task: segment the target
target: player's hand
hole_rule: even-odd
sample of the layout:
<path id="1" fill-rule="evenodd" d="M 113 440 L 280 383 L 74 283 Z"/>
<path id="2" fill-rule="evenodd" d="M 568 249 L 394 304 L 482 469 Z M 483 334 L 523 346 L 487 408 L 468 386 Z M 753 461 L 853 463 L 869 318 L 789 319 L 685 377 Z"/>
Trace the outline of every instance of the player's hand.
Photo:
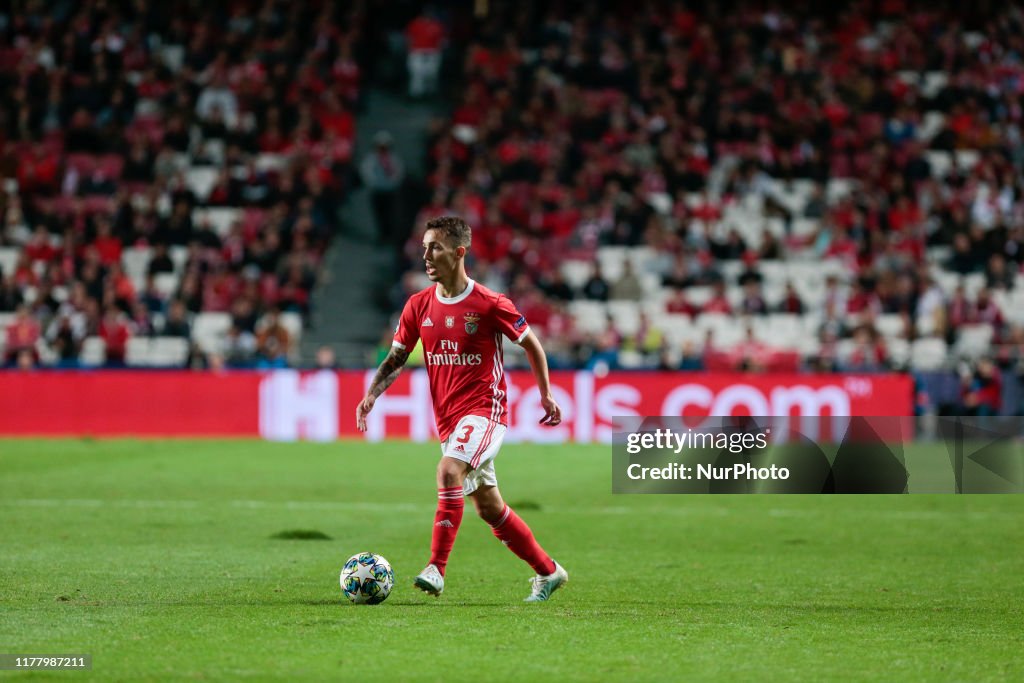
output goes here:
<path id="1" fill-rule="evenodd" d="M 541 398 L 541 404 L 545 411 L 545 415 L 539 422 L 539 424 L 550 426 L 555 426 L 561 423 L 561 410 L 557 403 L 552 396 L 549 395 Z"/>
<path id="2" fill-rule="evenodd" d="M 375 403 L 376 397 L 369 393 L 357 406 L 357 427 L 362 432 L 366 432 L 367 430 L 366 418 L 372 409 Z"/>

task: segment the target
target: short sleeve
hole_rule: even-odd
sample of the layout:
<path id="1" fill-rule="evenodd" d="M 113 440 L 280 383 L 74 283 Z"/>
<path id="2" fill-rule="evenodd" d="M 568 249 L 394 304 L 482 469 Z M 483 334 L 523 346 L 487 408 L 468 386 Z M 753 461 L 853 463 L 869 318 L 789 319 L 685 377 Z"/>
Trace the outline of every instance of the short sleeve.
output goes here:
<path id="1" fill-rule="evenodd" d="M 408 352 L 412 350 L 420 337 L 419 330 L 413 305 L 413 300 L 411 297 L 406 303 L 404 307 L 398 323 L 392 345 Z"/>
<path id="2" fill-rule="evenodd" d="M 520 343 L 529 332 L 529 327 L 525 318 L 508 298 L 499 294 L 495 311 L 497 329 L 515 343 Z"/>

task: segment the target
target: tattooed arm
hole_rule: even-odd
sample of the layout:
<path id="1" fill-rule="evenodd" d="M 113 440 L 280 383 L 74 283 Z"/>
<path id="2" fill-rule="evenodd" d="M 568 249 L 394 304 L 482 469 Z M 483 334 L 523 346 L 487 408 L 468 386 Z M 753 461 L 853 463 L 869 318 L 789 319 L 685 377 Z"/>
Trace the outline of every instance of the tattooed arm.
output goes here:
<path id="1" fill-rule="evenodd" d="M 408 358 L 408 352 L 394 345 L 379 368 L 364 398 L 357 407 L 357 425 L 360 431 L 366 432 L 366 418 L 372 409 L 377 398 L 393 383 L 400 373 Z"/>

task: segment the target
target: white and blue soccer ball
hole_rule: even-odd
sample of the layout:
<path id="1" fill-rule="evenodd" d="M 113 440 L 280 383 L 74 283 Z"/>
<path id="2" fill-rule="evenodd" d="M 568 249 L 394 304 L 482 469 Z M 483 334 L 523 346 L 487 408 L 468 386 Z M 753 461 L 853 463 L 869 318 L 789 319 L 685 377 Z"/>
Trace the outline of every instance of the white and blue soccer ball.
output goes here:
<path id="1" fill-rule="evenodd" d="M 389 562 L 382 556 L 369 552 L 361 552 L 348 559 L 340 573 L 340 583 L 343 594 L 352 602 L 356 604 L 378 604 L 384 601 L 390 593 L 394 585 L 394 572 Z"/>

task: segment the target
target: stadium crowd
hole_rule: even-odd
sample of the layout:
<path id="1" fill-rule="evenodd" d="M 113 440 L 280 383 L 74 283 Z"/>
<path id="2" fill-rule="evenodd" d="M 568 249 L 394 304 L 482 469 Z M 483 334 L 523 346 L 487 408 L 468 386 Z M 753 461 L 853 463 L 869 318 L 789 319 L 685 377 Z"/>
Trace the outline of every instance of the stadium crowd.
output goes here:
<path id="1" fill-rule="evenodd" d="M 947 11 L 930 3 L 890 0 L 880 3 L 842 3 L 829 13 L 815 7 L 809 14 L 747 2 L 698 12 L 681 3 L 632 2 L 605 13 L 585 5 L 579 13 L 532 5 L 537 17 L 517 6 L 492 17 L 479 35 L 462 46 L 462 73 L 453 114 L 437 124 L 428 147 L 431 199 L 419 219 L 454 211 L 475 226 L 473 274 L 496 289 L 509 292 L 546 339 L 556 364 L 571 366 L 615 365 L 638 349 L 644 367 L 800 367 L 868 371 L 893 366 L 889 340 L 940 339 L 956 349 L 962 328 L 987 326 L 987 344 L 1004 369 L 1020 361 L 1024 334 L 1005 312 L 1024 256 L 1024 202 L 1021 92 L 1024 88 L 1024 13 L 1014 4 L 1001 5 L 989 15 Z M 604 330 L 578 330 L 572 304 L 581 300 L 645 303 L 652 294 L 627 262 L 614 279 L 604 276 L 598 254 L 607 246 L 646 247 L 657 256 L 642 265 L 665 289 L 663 314 L 750 316 L 749 335 L 724 349 L 708 338 L 674 348 L 659 326 L 665 316 L 648 314 L 627 334 L 610 317 Z M 761 286 L 768 265 L 793 261 L 841 264 L 827 279 L 825 296 L 806 297 L 790 281 L 767 297 Z M 761 318 L 776 312 L 815 318 L 817 342 L 795 353 L 780 353 L 754 334 Z M 405 249 L 410 274 L 396 304 L 418 283 L 418 236 L 413 235 Z M 567 258 L 593 262 L 590 276 L 567 284 L 563 271 Z M 725 221 L 731 208 L 754 205 L 756 225 Z M 883 338 L 875 320 L 899 315 L 900 328 Z M 743 266 L 727 273 L 720 267 L 728 260 Z"/>
<path id="2" fill-rule="evenodd" d="M 160 3 L 86 1 L 82 2 L 30 2 L 0 16 L 0 175 L 5 179 L 0 199 L 0 251 L 11 258 L 0 259 L 0 313 L 8 319 L 4 349 L 5 362 L 29 366 L 39 362 L 75 365 L 87 338 L 102 338 L 107 364 L 122 364 L 131 338 L 154 335 L 189 339 L 196 313 L 219 312 L 232 316 L 222 348 L 208 349 L 213 363 L 277 365 L 287 363 L 295 337 L 278 320 L 281 312 L 306 316 L 322 253 L 336 228 L 338 206 L 349 181 L 360 68 L 354 56 L 360 44 L 359 3 L 344 6 L 318 2 Z M 196 365 L 208 362 L 207 355 L 188 345 Z M 128 273 L 129 253 L 141 255 L 134 272 Z"/>
<path id="3" fill-rule="evenodd" d="M 962 351 L 971 362 L 963 395 L 979 397 L 1024 355 L 1018 271 L 1024 258 L 1021 104 L 1024 14 L 1013 4 L 952 11 L 930 3 L 894 0 L 798 10 L 742 2 L 702 6 L 646 0 L 629 3 L 477 3 L 486 13 L 467 22 L 466 7 L 422 14 L 407 29 L 411 97 L 439 90 L 454 102 L 451 116 L 435 125 L 428 148 L 430 199 L 418 219 L 455 211 L 476 227 L 472 272 L 489 285 L 510 293 L 545 337 L 555 365 L 588 367 L 885 369 L 941 354 L 944 368 Z M 108 363 L 122 363 L 132 338 L 187 338 L 190 363 L 285 364 L 295 342 L 280 313 L 308 316 L 310 294 L 352 173 L 353 113 L 368 63 L 362 3 L 109 3 L 91 0 L 81 3 L 37 2 L 0 15 L 1 151 L 0 305 L 6 363 L 75 364 L 86 340 L 101 338 Z M 812 323 L 809 343 L 775 344 L 762 321 L 784 314 Z M 226 314 L 231 321 L 215 348 L 197 348 L 195 325 L 204 313 Z M 417 240 L 405 245 L 407 273 L 395 304 L 417 285 Z M 580 302 L 608 303 L 599 325 L 583 324 Z M 441 50 L 458 61 L 452 81 L 438 80 Z M 699 338 L 665 329 L 682 317 L 694 321 Z M 788 267 L 818 263 L 822 272 L 804 278 Z M 732 320 L 732 335 L 704 322 L 717 316 Z M 624 330 L 618 311 L 640 312 Z M 604 253 L 627 251 L 608 268 Z M 382 182 L 378 213 L 392 190 Z"/>

